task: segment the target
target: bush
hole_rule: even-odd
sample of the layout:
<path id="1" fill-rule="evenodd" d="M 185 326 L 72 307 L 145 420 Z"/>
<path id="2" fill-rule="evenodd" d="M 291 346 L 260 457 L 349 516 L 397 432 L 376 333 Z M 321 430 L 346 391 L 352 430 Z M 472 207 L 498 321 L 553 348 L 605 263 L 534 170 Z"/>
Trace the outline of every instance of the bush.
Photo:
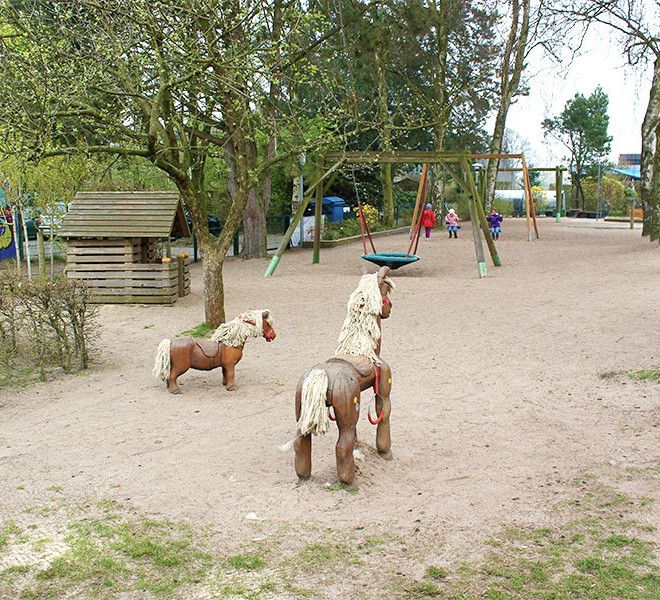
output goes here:
<path id="1" fill-rule="evenodd" d="M 454 208 L 456 212 L 462 221 L 470 221 L 470 214 L 468 201 L 468 197 L 464 192 L 460 192 L 456 194 L 456 199 L 452 202 L 447 203 L 447 210 L 450 208 Z"/>
<path id="2" fill-rule="evenodd" d="M 87 368 L 91 346 L 97 332 L 96 307 L 90 303 L 90 293 L 86 285 L 80 281 L 63 278 L 54 280 L 46 279 L 25 280 L 14 273 L 5 273 L 0 288 L 0 365 L 8 372 L 15 368 L 22 368 L 27 364 L 38 370 L 41 380 L 45 379 L 47 372 L 58 366 L 66 372 Z"/>
<path id="3" fill-rule="evenodd" d="M 325 240 L 334 240 L 361 234 L 359 222 L 357 218 L 351 218 L 339 223 L 326 223 L 321 237 Z"/>
<path id="4" fill-rule="evenodd" d="M 534 203 L 535 209 L 537 215 L 544 213 L 548 205 L 544 194 L 544 190 L 542 186 L 532 186 L 531 189 L 532 199 Z"/>
<path id="5" fill-rule="evenodd" d="M 629 201 L 626 195 L 626 186 L 614 176 L 606 175 L 602 177 L 601 186 L 601 197 L 607 203 L 608 211 L 612 214 L 626 214 L 629 208 Z M 585 197 L 585 210 L 596 210 L 599 187 L 597 178 L 587 178 L 581 182 Z"/>
<path id="6" fill-rule="evenodd" d="M 504 216 L 513 216 L 514 212 L 514 206 L 512 202 L 505 200 L 495 199 L 493 203 L 493 207 L 495 208 L 497 212 Z"/>

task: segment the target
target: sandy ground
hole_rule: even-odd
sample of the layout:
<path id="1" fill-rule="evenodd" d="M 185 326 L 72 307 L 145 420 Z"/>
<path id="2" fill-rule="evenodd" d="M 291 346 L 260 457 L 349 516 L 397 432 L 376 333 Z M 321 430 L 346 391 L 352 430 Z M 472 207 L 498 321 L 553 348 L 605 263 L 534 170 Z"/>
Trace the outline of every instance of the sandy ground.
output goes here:
<path id="1" fill-rule="evenodd" d="M 301 486 L 296 482 L 292 453 L 277 449 L 294 435 L 293 396 L 298 377 L 309 366 L 332 355 L 348 298 L 361 274 L 372 270 L 355 244 L 322 252 L 321 265 L 311 265 L 309 250 L 288 252 L 272 280 L 262 277 L 267 261 L 228 259 L 225 270 L 228 317 L 248 308 L 270 308 L 276 318 L 277 341 L 250 340 L 237 371 L 238 392 L 228 393 L 221 386 L 221 372 L 191 372 L 183 377 L 183 395 L 171 396 L 151 374 L 154 351 L 159 341 L 204 321 L 200 266 L 192 268 L 193 293 L 173 306 L 106 306 L 101 309 L 102 333 L 95 365 L 87 375 L 65 378 L 18 392 L 0 390 L 0 504 L 5 513 L 39 503 L 50 486 L 61 486 L 71 499 L 115 499 L 148 514 L 212 524 L 237 539 L 249 534 L 246 514 L 274 523 L 310 523 L 342 530 L 361 526 L 423 532 L 442 541 L 446 553 L 468 553 L 469 541 L 504 523 L 537 524 L 551 519 L 547 509 L 566 493 L 568 482 L 586 472 L 607 476 L 658 461 L 659 387 L 653 382 L 631 383 L 620 377 L 601 377 L 608 372 L 644 368 L 660 362 L 660 252 L 639 237 L 637 230 L 571 227 L 571 220 L 541 219 L 541 240 L 527 243 L 523 220 L 506 220 L 499 246 L 503 267 L 489 267 L 487 279 L 477 279 L 471 231 L 464 226 L 458 240 L 447 240 L 445 232 L 434 232 L 431 243 L 420 242 L 421 262 L 396 272 L 392 317 L 383 324 L 383 355 L 394 370 L 392 428 L 394 460 L 388 463 L 373 453 L 374 429 L 363 414 L 358 432 L 365 446 L 357 480 L 358 495 L 329 493 L 324 484 L 336 481 L 334 459 L 335 432 L 315 441 L 313 478 Z M 404 235 L 377 240 L 380 249 L 402 249 L 406 243 Z M 651 484 L 629 483 L 629 493 L 658 497 Z"/>

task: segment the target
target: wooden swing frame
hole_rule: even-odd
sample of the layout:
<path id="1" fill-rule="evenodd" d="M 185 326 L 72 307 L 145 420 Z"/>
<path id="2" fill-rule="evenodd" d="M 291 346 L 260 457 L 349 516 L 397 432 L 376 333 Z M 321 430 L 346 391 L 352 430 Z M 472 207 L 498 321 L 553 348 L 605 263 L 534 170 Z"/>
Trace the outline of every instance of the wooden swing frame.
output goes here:
<path id="1" fill-rule="evenodd" d="M 313 194 L 315 194 L 315 219 L 312 264 L 320 263 L 320 249 L 322 218 L 322 200 L 324 192 L 330 187 L 337 175 L 338 170 L 342 165 L 369 164 L 421 164 L 427 169 L 429 164 L 439 164 L 467 194 L 479 277 L 486 277 L 486 264 L 481 234 L 484 236 L 494 266 L 500 266 L 501 262 L 490 231 L 471 165 L 471 161 L 481 159 L 516 159 L 521 161 L 525 194 L 525 201 L 528 241 L 532 241 L 532 228 L 537 239 L 539 238 L 535 208 L 532 199 L 529 172 L 524 153 L 516 154 L 472 154 L 463 152 L 409 151 L 396 151 L 388 152 L 370 151 L 360 152 L 330 151 L 320 158 L 317 169 L 318 177 L 305 193 L 302 202 L 294 215 L 282 240 L 265 273 L 265 277 L 272 276 L 298 225 Z M 422 194 L 418 193 L 412 221 L 414 224 Z M 324 171 L 325 167 L 329 163 L 333 163 L 331 167 Z"/>

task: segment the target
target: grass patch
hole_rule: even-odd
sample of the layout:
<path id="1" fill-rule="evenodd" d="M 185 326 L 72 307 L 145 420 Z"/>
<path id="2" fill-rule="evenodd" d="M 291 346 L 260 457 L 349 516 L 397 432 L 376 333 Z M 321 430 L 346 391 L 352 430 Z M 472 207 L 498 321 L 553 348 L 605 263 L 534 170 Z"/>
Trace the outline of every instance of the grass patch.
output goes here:
<path id="1" fill-rule="evenodd" d="M 176 337 L 190 337 L 205 338 L 209 338 L 216 328 L 211 325 L 207 323 L 202 323 L 192 328 L 179 333 Z"/>
<path id="2" fill-rule="evenodd" d="M 655 365 L 648 369 L 637 370 L 627 371 L 626 374 L 629 379 L 637 381 L 642 381 L 646 380 L 651 381 L 660 381 L 660 365 Z"/>
<path id="3" fill-rule="evenodd" d="M 40 374 L 37 368 L 32 365 L 13 365 L 10 367 L 0 361 L 0 389 L 4 388 L 13 389 L 20 389 L 40 380 Z"/>
<path id="4" fill-rule="evenodd" d="M 331 492 L 335 492 L 342 491 L 352 495 L 356 495 L 359 493 L 359 489 L 352 485 L 348 485 L 342 482 L 337 482 L 326 486 L 325 485 L 325 489 Z"/>
<path id="5" fill-rule="evenodd" d="M 21 530 L 18 526 L 14 521 L 10 519 L 4 523 L 0 529 L 0 550 L 8 546 L 10 542 L 10 538 L 21 533 Z"/>
<path id="6" fill-rule="evenodd" d="M 448 571 L 441 567 L 433 566 L 429 566 L 425 571 L 424 578 L 429 579 L 440 580 L 445 579 L 448 575 Z"/>
<path id="7" fill-rule="evenodd" d="M 404 597 L 411 600 L 432 598 L 433 599 L 439 600 L 443 597 L 441 588 L 434 583 L 426 581 L 412 581 L 407 583 L 403 587 Z"/>
<path id="8" fill-rule="evenodd" d="M 321 541 L 308 544 L 293 557 L 293 566 L 297 566 L 301 569 L 306 571 L 313 570 L 325 570 L 332 571 L 341 564 L 357 565 L 361 563 L 360 557 L 351 551 L 345 542 Z"/>
<path id="9" fill-rule="evenodd" d="M 250 571 L 257 571 L 263 569 L 267 562 L 260 555 L 252 553 L 246 553 L 244 554 L 240 554 L 230 557 L 226 560 L 226 564 L 235 569 Z"/>
<path id="10" fill-rule="evenodd" d="M 588 600 L 614 599 L 655 600 L 660 599 L 660 573 L 654 553 L 654 544 L 641 537 L 648 528 L 622 512 L 639 508 L 641 503 L 594 482 L 594 487 L 573 503 L 563 506 L 564 511 L 577 512 L 576 518 L 568 518 L 557 527 L 529 529 L 518 527 L 506 527 L 488 547 L 488 551 L 480 562 L 451 571 L 436 567 L 427 567 L 422 581 L 406 585 L 403 598 L 444 598 L 453 600 L 481 597 L 491 600 L 573 599 Z M 426 587 L 431 581 L 436 590 Z"/>
<path id="11" fill-rule="evenodd" d="M 169 597 L 177 594 L 182 586 L 198 584 L 204 580 L 212 562 L 212 557 L 197 546 L 189 529 L 182 526 L 177 527 L 166 521 L 126 521 L 109 517 L 105 519 L 85 519 L 73 523 L 65 540 L 68 549 L 47 567 L 34 573 L 34 586 L 10 597 L 33 598 L 59 598 L 76 591 L 76 597 L 107 598 L 143 591 L 159 597 Z M 45 537 L 32 542 L 32 550 L 39 551 L 48 541 Z"/>

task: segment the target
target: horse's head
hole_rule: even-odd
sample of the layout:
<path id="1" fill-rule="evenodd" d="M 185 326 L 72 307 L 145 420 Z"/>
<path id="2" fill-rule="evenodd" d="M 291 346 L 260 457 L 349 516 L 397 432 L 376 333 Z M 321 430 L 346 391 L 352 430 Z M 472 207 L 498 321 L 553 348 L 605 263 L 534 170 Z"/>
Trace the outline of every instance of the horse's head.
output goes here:
<path id="1" fill-rule="evenodd" d="M 392 304 L 389 297 L 389 293 L 393 287 L 392 281 L 387 277 L 391 269 L 385 265 L 378 270 L 377 277 L 378 283 L 382 298 L 382 306 L 380 315 L 381 319 L 385 319 L 389 317 L 392 309 Z"/>
<path id="2" fill-rule="evenodd" d="M 269 320 L 270 314 L 268 310 L 264 310 L 262 313 L 263 320 L 262 321 L 262 334 L 264 339 L 268 342 L 273 341 L 276 337 L 276 333 Z"/>

